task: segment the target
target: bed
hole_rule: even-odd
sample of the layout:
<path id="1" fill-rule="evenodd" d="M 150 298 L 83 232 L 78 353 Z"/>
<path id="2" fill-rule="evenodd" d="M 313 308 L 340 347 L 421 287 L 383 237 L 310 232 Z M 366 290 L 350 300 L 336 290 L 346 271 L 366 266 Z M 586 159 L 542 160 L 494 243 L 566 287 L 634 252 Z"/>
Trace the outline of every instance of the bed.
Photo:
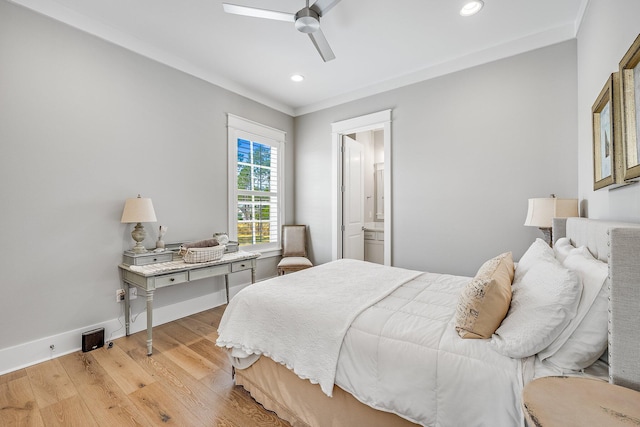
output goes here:
<path id="1" fill-rule="evenodd" d="M 490 337 L 478 339 L 461 339 L 467 330 L 459 327 L 462 296 L 479 276 L 485 265 L 474 278 L 412 271 L 344 259 L 244 288 L 230 303 L 221 322 L 217 345 L 228 348 L 235 368 L 235 380 L 261 404 L 295 426 L 451 426 L 524 426 L 520 397 L 523 386 L 536 377 L 551 375 L 595 376 L 631 388 L 640 389 L 640 368 L 637 357 L 640 340 L 638 313 L 640 309 L 640 225 L 572 218 L 554 221 L 554 236 L 561 254 L 534 244 L 511 273 L 508 314 Z M 543 298 L 553 296 L 556 300 L 539 300 L 535 313 L 545 318 L 562 317 L 562 321 L 554 325 L 553 339 L 542 342 L 524 340 L 532 331 L 511 329 L 510 325 L 527 323 L 519 317 L 528 303 L 527 279 L 544 277 L 549 268 L 541 269 L 532 253 L 534 246 L 556 265 L 590 256 L 589 266 L 597 265 L 600 291 L 586 291 L 589 278 L 564 268 L 565 293 L 546 292 Z M 573 358 L 568 365 L 562 363 L 576 347 L 573 340 L 588 322 L 592 321 L 587 341 L 598 335 L 598 344 L 584 351 L 590 353 L 589 366 L 573 369 Z M 484 264 L 507 265 L 505 253 Z M 592 315 L 599 303 L 599 315 Z"/>

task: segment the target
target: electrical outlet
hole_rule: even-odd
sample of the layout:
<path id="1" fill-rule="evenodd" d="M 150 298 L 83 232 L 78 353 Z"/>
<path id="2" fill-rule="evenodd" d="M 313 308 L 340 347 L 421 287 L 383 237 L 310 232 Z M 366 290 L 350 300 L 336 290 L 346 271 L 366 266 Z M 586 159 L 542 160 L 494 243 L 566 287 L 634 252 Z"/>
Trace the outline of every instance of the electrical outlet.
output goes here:
<path id="1" fill-rule="evenodd" d="M 137 289 L 136 287 L 133 287 L 129 288 L 129 296 L 130 300 L 136 299 L 137 297 Z"/>
<path id="2" fill-rule="evenodd" d="M 123 289 L 119 289 L 117 290 L 116 291 L 116 302 L 121 302 L 125 300 L 125 290 Z"/>

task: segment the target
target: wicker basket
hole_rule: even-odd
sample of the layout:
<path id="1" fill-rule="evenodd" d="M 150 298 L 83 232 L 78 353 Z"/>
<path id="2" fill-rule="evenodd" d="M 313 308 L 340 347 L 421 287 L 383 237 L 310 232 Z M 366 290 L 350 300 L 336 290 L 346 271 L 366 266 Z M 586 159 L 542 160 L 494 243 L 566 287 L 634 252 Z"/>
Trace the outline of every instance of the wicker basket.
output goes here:
<path id="1" fill-rule="evenodd" d="M 199 263 L 215 261 L 221 259 L 224 254 L 225 249 L 225 245 L 220 245 L 216 246 L 199 248 L 189 248 L 187 249 L 181 248 L 179 254 L 183 256 L 184 263 Z"/>

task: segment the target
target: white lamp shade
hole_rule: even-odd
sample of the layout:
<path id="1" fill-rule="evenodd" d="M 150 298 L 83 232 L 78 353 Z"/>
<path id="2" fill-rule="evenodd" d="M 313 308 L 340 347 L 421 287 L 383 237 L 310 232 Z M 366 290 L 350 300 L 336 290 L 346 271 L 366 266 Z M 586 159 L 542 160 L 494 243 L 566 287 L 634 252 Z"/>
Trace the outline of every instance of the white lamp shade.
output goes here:
<path id="1" fill-rule="evenodd" d="M 130 198 L 126 200 L 122 215 L 121 223 L 132 223 L 155 222 L 157 221 L 155 213 L 151 199 L 138 197 L 136 198 Z"/>
<path id="2" fill-rule="evenodd" d="M 543 228 L 552 228 L 552 218 L 557 218 L 578 217 L 578 199 L 543 198 L 534 198 L 528 200 L 528 211 L 524 226 L 533 226 Z"/>

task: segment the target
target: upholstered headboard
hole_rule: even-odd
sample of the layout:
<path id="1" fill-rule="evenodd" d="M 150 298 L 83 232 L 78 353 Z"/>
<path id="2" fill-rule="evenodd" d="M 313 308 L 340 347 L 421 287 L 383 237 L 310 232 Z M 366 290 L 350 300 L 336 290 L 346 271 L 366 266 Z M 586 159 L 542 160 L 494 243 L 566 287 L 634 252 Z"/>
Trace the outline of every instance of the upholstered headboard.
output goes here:
<path id="1" fill-rule="evenodd" d="M 553 219 L 553 234 L 554 242 L 561 237 L 568 237 L 574 246 L 586 246 L 595 257 L 609 264 L 608 284 L 609 288 L 609 346 L 608 353 L 610 382 L 640 391 L 640 224 L 580 218 L 557 219 Z"/>

